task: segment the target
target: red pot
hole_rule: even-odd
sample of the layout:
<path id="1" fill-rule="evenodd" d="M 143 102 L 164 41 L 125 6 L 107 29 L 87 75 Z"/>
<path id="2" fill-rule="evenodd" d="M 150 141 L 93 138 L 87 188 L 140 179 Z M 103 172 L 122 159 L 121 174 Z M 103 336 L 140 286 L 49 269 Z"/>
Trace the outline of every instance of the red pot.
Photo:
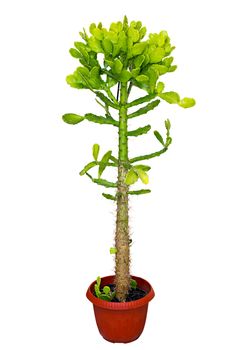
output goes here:
<path id="1" fill-rule="evenodd" d="M 100 334 L 107 340 L 114 343 L 126 343 L 134 341 L 140 336 L 144 328 L 147 314 L 148 304 L 154 296 L 154 291 L 150 284 L 145 279 L 133 276 L 131 277 L 137 281 L 137 286 L 148 293 L 142 298 L 135 301 L 125 302 L 110 302 L 99 299 L 94 294 L 94 289 L 95 281 L 90 285 L 87 291 L 86 296 L 93 304 L 96 321 Z M 108 276 L 101 279 L 101 285 L 103 286 L 114 283 L 115 276 Z"/>

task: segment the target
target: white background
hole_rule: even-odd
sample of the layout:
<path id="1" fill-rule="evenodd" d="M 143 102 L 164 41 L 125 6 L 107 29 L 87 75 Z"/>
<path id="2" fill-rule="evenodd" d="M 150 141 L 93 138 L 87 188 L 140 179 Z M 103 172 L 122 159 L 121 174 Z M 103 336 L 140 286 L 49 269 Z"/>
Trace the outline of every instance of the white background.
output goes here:
<path id="1" fill-rule="evenodd" d="M 164 79 L 167 91 L 174 90 L 185 96 L 195 97 L 197 104 L 195 108 L 186 110 L 162 102 L 157 110 L 131 123 L 130 127 L 142 126 L 151 123 L 153 130 L 158 129 L 163 133 L 163 121 L 169 116 L 172 126 L 173 145 L 166 154 L 151 161 L 150 182 L 151 194 L 130 200 L 132 247 L 132 273 L 148 279 L 155 289 L 156 297 L 150 304 L 145 331 L 138 341 L 127 345 L 128 349 L 187 350 L 233 350 L 233 292 L 232 269 L 233 264 L 232 183 L 232 46 L 230 1 L 187 1 L 183 0 L 149 1 L 42 1 L 1 1 L 0 16 L 0 48 L 1 120 L 0 133 L 1 167 L 0 199 L 1 204 L 0 279 L 0 350 L 106 349 L 121 349 L 125 345 L 108 343 L 98 334 L 91 305 L 84 295 L 88 286 L 98 275 L 103 276 L 114 273 L 113 259 L 108 250 L 113 244 L 115 216 L 115 205 L 101 196 L 102 189 L 77 174 L 91 158 L 92 143 L 100 143 L 102 154 L 109 149 L 116 151 L 117 137 L 115 128 L 84 122 L 74 127 L 61 122 L 61 115 L 68 112 L 81 113 L 100 112 L 91 93 L 70 89 L 64 78 L 75 70 L 77 63 L 67 52 L 74 42 L 79 40 L 78 32 L 93 22 L 103 21 L 105 26 L 122 19 L 126 13 L 130 20 L 141 20 L 148 28 L 148 32 L 167 30 L 176 49 L 173 54 L 179 69 Z M 152 134 L 130 141 L 131 156 L 160 148 Z"/>

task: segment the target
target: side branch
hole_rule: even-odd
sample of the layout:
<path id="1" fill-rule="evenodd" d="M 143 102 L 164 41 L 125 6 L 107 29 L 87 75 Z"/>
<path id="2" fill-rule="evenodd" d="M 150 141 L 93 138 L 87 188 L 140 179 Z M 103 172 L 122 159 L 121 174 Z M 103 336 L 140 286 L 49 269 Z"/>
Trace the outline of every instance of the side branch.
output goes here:
<path id="1" fill-rule="evenodd" d="M 146 155 L 135 157 L 129 160 L 130 163 L 133 163 L 139 161 L 153 158 L 159 156 L 164 153 L 168 150 L 168 147 L 164 147 L 163 149 L 157 152 L 151 153 Z"/>
<path id="2" fill-rule="evenodd" d="M 156 94 L 154 93 L 153 93 L 137 99 L 129 103 L 127 103 L 126 107 L 129 108 L 143 103 L 148 102 L 155 98 Z"/>
<path id="3" fill-rule="evenodd" d="M 128 115 L 128 118 L 133 118 L 138 116 L 143 115 L 152 110 L 156 107 L 157 107 L 160 102 L 160 100 L 156 100 L 148 104 L 144 107 L 141 108 L 135 112 Z"/>

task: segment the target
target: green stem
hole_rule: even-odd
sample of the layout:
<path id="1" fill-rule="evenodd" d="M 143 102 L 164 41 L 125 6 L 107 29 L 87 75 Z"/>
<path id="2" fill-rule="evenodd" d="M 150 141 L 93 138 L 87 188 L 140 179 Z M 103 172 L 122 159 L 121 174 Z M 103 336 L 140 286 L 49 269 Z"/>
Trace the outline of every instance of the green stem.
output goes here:
<path id="1" fill-rule="evenodd" d="M 126 105 L 128 100 L 127 83 L 122 83 L 120 90 L 120 100 L 119 123 L 119 151 L 118 160 L 119 158 L 118 167 L 117 206 L 116 232 L 115 239 L 115 246 L 117 250 L 115 258 L 115 274 L 116 292 L 116 296 L 119 301 L 125 301 L 130 287 L 130 261 L 129 240 L 128 207 L 128 187 L 125 183 L 125 179 L 129 162 L 128 157 L 128 148 L 127 125 L 127 109 Z"/>

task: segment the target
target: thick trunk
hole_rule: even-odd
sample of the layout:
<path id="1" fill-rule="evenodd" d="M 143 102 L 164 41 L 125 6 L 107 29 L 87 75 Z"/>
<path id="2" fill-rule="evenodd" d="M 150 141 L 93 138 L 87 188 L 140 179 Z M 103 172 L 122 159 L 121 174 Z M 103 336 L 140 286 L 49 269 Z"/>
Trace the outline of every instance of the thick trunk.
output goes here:
<path id="1" fill-rule="evenodd" d="M 121 95 L 120 100 L 121 106 L 119 116 L 119 154 L 118 177 L 117 200 L 117 215 L 116 226 L 115 245 L 117 250 L 115 264 L 116 297 L 121 301 L 125 301 L 130 285 L 130 262 L 129 239 L 128 209 L 128 186 L 124 183 L 128 165 L 128 149 L 127 126 L 127 110 L 125 106 L 127 102 L 127 84 L 121 84 Z"/>

